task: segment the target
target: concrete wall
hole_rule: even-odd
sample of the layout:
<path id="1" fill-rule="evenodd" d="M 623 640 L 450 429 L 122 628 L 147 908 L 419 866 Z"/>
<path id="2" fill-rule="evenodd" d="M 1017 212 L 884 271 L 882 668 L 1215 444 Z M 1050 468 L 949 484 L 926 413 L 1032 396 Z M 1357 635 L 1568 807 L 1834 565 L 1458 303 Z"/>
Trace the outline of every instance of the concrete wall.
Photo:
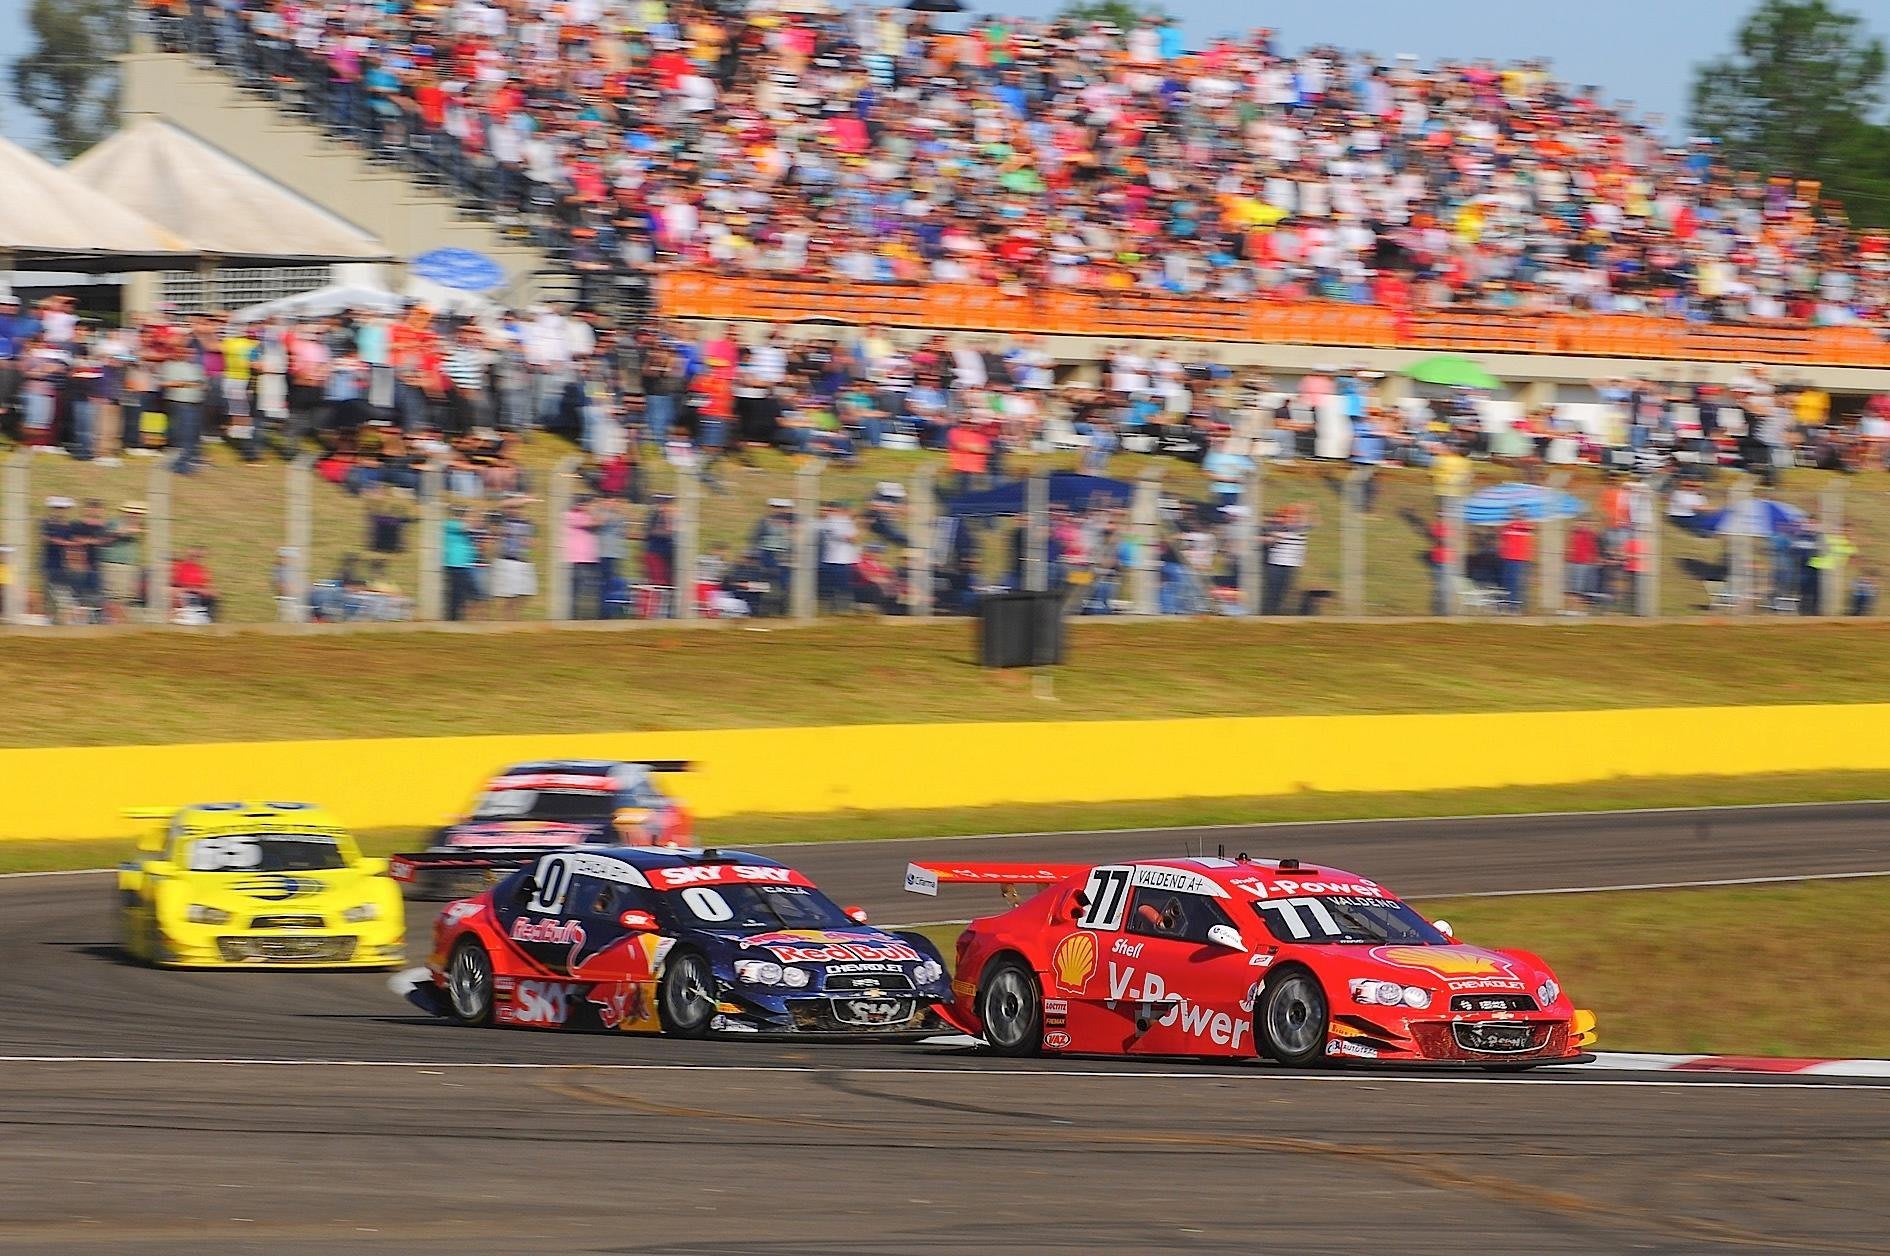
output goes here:
<path id="1" fill-rule="evenodd" d="M 163 118 L 230 154 L 262 174 L 374 236 L 394 254 L 407 259 L 437 247 L 468 248 L 490 256 L 504 268 L 513 287 L 499 298 L 517 304 L 538 296 L 532 274 L 548 265 L 541 251 L 511 239 L 491 223 L 463 213 L 451 198 L 421 185 L 404 171 L 374 165 L 361 150 L 283 112 L 276 103 L 244 92 L 230 78 L 181 54 L 137 51 L 123 58 L 122 114 L 127 125 L 149 115 Z M 149 306 L 149 285 L 133 288 L 133 308 Z"/>

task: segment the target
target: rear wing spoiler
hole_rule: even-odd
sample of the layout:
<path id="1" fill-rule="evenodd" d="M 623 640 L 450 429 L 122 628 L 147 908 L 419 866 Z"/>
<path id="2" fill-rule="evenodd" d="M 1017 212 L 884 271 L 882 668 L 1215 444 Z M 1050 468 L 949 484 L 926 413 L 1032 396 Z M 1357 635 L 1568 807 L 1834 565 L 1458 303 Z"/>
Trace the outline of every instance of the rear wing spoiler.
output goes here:
<path id="1" fill-rule="evenodd" d="M 680 760 L 636 760 L 628 762 L 636 763 L 651 772 L 660 774 L 689 772 L 695 770 L 696 766 L 692 761 Z"/>
<path id="2" fill-rule="evenodd" d="M 173 806 L 148 806 L 125 808 L 121 813 L 125 818 L 148 822 L 165 822 L 171 820 L 181 808 Z"/>
<path id="3" fill-rule="evenodd" d="M 1012 886 L 1054 884 L 1089 869 L 1093 864 L 1085 863 L 937 862 L 909 862 L 905 877 L 905 889 L 909 892 L 936 897 L 942 884 L 988 884 L 1003 887 L 1008 895 Z"/>
<path id="4" fill-rule="evenodd" d="M 392 855 L 389 859 L 389 871 L 394 880 L 404 883 L 415 882 L 422 872 L 446 871 L 513 870 L 533 865 L 543 856 L 556 848 L 537 848 L 528 850 L 450 851 L 405 853 Z"/>

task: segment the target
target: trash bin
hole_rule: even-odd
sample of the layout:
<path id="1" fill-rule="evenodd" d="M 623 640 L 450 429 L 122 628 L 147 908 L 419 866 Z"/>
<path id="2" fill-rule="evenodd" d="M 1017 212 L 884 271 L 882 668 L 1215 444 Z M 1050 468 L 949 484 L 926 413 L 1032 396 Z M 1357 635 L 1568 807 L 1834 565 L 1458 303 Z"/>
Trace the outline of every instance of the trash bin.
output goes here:
<path id="1" fill-rule="evenodd" d="M 1059 665 L 1064 660 L 1062 594 L 1047 592 L 1009 592 L 987 595 L 980 601 L 979 626 L 979 657 L 982 666 L 1005 668 Z"/>

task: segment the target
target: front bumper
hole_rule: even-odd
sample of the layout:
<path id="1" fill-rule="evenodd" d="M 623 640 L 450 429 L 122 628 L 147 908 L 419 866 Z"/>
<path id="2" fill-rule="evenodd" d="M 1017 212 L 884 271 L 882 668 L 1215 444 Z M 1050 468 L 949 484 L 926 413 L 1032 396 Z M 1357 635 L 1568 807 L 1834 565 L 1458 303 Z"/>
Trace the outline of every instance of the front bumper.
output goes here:
<path id="1" fill-rule="evenodd" d="M 1390 1025 L 1355 1015 L 1335 1016 L 1330 1028 L 1324 1055 L 1333 1062 L 1436 1063 L 1500 1067 L 1582 1062 L 1594 1058 L 1584 1049 L 1595 1040 L 1593 1013 L 1577 1012 L 1571 1017 L 1543 1016 L 1411 1018 Z"/>
<path id="2" fill-rule="evenodd" d="M 153 963 L 165 968 L 228 969 L 278 968 L 379 969 L 400 965 L 405 947 L 404 933 L 381 930 L 347 931 L 312 931 L 289 933 L 225 931 L 214 926 L 185 932 L 169 931 L 160 935 Z"/>

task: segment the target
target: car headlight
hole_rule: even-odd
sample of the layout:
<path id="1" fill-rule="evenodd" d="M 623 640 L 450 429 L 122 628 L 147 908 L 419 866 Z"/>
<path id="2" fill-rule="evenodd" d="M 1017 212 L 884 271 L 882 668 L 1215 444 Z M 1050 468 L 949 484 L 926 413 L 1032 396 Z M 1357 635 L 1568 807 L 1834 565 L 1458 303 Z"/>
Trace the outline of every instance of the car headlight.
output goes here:
<path id="1" fill-rule="evenodd" d="M 343 919 L 354 924 L 378 919 L 380 913 L 377 906 L 371 903 L 365 903 L 346 909 L 343 913 Z"/>
<path id="2" fill-rule="evenodd" d="M 800 988 L 808 985 L 811 980 L 811 975 L 806 969 L 793 966 L 784 966 L 782 970 L 783 983 L 790 987 Z"/>
<path id="3" fill-rule="evenodd" d="M 734 971 L 738 980 L 747 984 L 771 986 L 781 984 L 783 977 L 783 967 L 775 962 L 763 960 L 743 960 L 735 963 Z"/>
<path id="4" fill-rule="evenodd" d="M 1402 1006 L 1418 1009 L 1429 1007 L 1432 993 L 1424 988 L 1415 986 L 1404 986 L 1394 982 L 1369 979 L 1353 979 L 1349 984 L 1353 1000 L 1363 1005 Z"/>
<path id="5" fill-rule="evenodd" d="M 1562 994 L 1557 982 L 1551 978 L 1543 982 L 1535 991 L 1535 997 L 1539 1008 L 1545 1008 L 1557 1002 Z"/>
<path id="6" fill-rule="evenodd" d="M 229 922 L 232 917 L 230 912 L 213 906 L 201 904 L 190 904 L 185 911 L 185 918 L 190 924 L 219 925 Z"/>
<path id="7" fill-rule="evenodd" d="M 929 985 L 938 981 L 943 977 L 944 970 L 940 964 L 935 961 L 929 959 L 920 963 L 914 971 L 914 976 L 920 984 Z"/>

